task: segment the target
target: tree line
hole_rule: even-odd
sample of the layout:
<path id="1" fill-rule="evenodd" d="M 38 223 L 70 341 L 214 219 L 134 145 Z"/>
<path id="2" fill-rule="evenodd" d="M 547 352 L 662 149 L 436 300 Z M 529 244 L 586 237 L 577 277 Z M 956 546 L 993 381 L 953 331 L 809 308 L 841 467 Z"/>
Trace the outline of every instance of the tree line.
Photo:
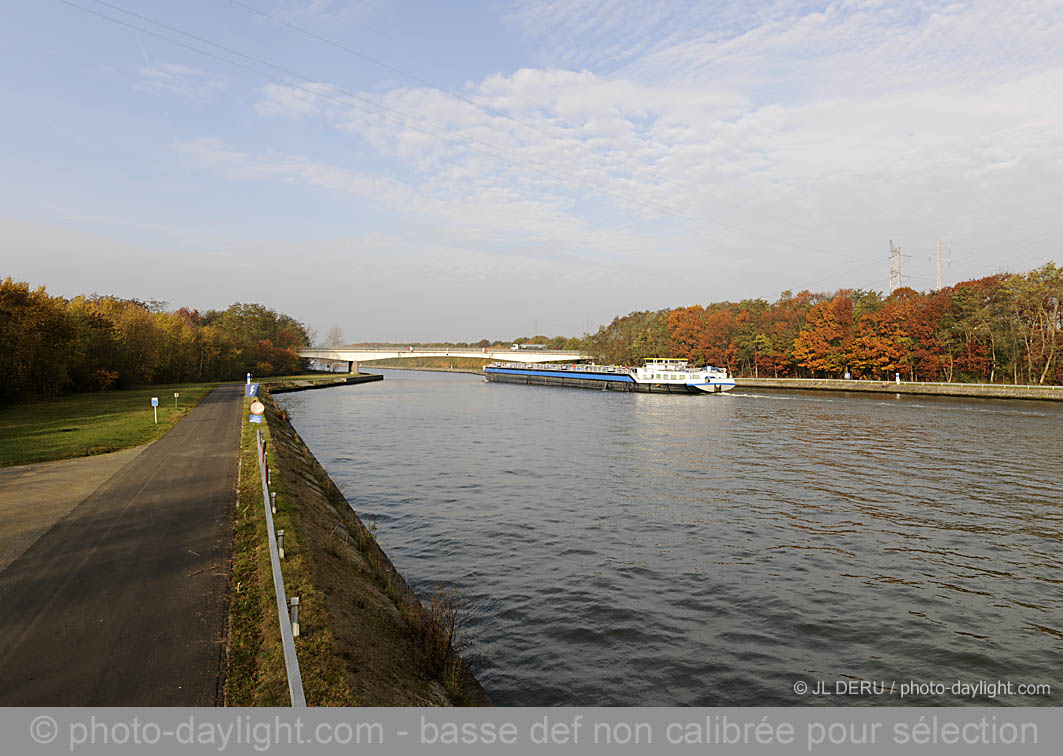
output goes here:
<path id="1" fill-rule="evenodd" d="M 740 376 L 779 377 L 852 377 L 878 379 L 900 373 L 905 380 L 1063 384 L 1063 268 L 1050 263 L 1024 274 L 999 274 L 924 293 L 902 287 L 886 297 L 875 291 L 841 289 L 832 294 L 784 291 L 774 304 L 760 299 L 639 312 L 620 317 L 585 338 L 583 346 L 603 362 L 634 365 L 649 357 L 672 356 L 726 368 Z"/>
<path id="2" fill-rule="evenodd" d="M 906 380 L 1063 384 L 1063 268 L 1050 263 L 1024 274 L 999 274 L 924 293 L 904 287 L 887 296 L 873 290 L 841 289 L 832 294 L 784 291 L 774 303 L 756 299 L 629 313 L 583 337 L 521 337 L 510 342 L 482 340 L 460 346 L 486 347 L 533 341 L 557 349 L 582 349 L 604 363 L 636 365 L 646 358 L 672 356 L 723 367 L 740 376 L 888 378 L 899 371 Z M 296 373 L 301 368 L 297 349 L 311 342 L 304 324 L 259 304 L 235 303 L 225 310 L 167 309 L 167 304 L 97 295 L 62 298 L 8 278 L 0 284 L 0 404 L 73 392 L 153 384 L 237 380 L 247 372 L 262 376 Z"/>
<path id="3" fill-rule="evenodd" d="M 0 284 L 0 404 L 67 393 L 144 385 L 242 379 L 246 372 L 261 376 L 297 373 L 300 364 L 297 349 L 310 343 L 306 327 L 291 317 L 257 304 L 235 303 L 225 310 L 168 309 L 166 304 L 92 294 L 71 299 L 48 295 L 43 286 L 33 290 L 27 282 L 15 282 L 9 277 Z"/>

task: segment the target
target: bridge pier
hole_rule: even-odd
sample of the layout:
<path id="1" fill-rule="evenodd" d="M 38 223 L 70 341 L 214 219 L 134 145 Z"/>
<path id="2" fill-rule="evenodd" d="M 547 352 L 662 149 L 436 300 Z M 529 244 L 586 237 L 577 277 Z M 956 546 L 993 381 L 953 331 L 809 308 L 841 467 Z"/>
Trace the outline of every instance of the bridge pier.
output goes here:
<path id="1" fill-rule="evenodd" d="M 348 361 L 348 374 L 358 374 L 358 361 Z"/>

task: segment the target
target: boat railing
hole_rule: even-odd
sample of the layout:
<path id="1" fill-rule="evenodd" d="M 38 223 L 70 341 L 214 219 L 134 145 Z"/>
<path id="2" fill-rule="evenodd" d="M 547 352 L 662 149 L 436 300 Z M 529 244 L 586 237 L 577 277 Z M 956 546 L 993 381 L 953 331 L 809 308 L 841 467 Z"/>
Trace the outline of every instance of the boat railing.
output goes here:
<path id="1" fill-rule="evenodd" d="M 608 366 L 581 364 L 559 364 L 553 363 L 545 364 L 532 364 L 516 362 L 492 362 L 485 367 L 531 370 L 570 372 L 589 372 L 603 374 L 629 375 L 634 368 L 623 366 Z"/>

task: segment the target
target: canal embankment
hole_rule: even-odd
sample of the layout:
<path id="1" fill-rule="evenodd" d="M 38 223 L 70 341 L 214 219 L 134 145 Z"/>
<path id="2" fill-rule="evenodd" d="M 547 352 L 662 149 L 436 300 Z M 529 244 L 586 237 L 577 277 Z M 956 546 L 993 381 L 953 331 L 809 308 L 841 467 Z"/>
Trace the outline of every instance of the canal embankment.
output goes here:
<path id="1" fill-rule="evenodd" d="M 946 383 L 928 382 L 849 380 L 837 379 L 779 378 L 743 378 L 735 378 L 737 389 L 758 389 L 812 391 L 857 392 L 884 394 L 928 395 L 932 396 L 1063 401 L 1063 386 Z"/>
<path id="2" fill-rule="evenodd" d="M 361 363 L 361 368 L 376 369 L 415 370 L 419 371 L 465 373 L 483 376 L 483 367 L 491 360 L 463 356 L 441 357 L 428 357 L 413 356 L 409 357 L 390 358 Z"/>
<path id="3" fill-rule="evenodd" d="M 272 394 L 285 393 L 330 388 L 346 385 L 352 385 L 382 380 L 383 376 L 376 374 L 360 374 L 353 375 L 345 374 L 340 375 L 289 379 L 278 381 L 264 380 L 263 385 L 264 389 Z"/>
<path id="4" fill-rule="evenodd" d="M 411 706 L 490 705 L 490 698 L 453 651 L 447 631 L 448 617 L 435 601 L 424 606 L 378 544 L 371 525 L 362 522 L 270 394 L 275 388 L 261 392 L 265 411 L 262 428 L 267 444 L 270 487 L 277 495 L 276 529 L 284 530 L 285 557 L 282 566 L 287 595 L 300 597 L 300 634 L 295 643 L 308 705 Z M 232 612 L 226 696 L 227 705 L 287 706 L 288 694 L 272 579 L 261 488 L 256 472 L 255 425 L 244 422 L 232 579 Z M 382 379 L 378 376 L 345 376 L 332 381 L 316 380 L 305 386 L 286 384 L 282 390 L 306 390 Z"/>
<path id="5" fill-rule="evenodd" d="M 404 366 L 388 365 L 386 366 L 378 366 L 380 369 L 427 372 L 462 373 L 483 376 L 484 372 L 482 368 L 478 369 L 465 368 L 429 367 L 418 367 Z M 372 369 L 376 367 L 371 365 L 367 368 Z"/>

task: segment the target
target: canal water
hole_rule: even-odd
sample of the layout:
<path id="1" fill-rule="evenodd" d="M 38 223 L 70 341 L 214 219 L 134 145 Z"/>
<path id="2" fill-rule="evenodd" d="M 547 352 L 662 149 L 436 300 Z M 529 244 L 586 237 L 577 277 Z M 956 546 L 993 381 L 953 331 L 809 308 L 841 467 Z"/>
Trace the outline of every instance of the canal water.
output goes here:
<path id="1" fill-rule="evenodd" d="M 383 370 L 383 382 L 280 396 L 294 425 L 402 572 L 422 596 L 440 582 L 464 591 L 483 662 L 477 675 L 500 705 L 698 705 L 1063 704 L 1063 403 L 738 391 L 720 396 L 649 395 L 486 383 L 475 375 Z M 1012 683 L 1011 695 L 985 685 L 978 694 L 954 684 Z M 873 692 L 838 694 L 853 680 L 875 683 Z M 1019 695 L 1017 685 L 1051 685 L 1051 694 Z M 903 685 L 936 685 L 901 700 Z M 832 695 L 813 695 L 821 681 Z"/>

